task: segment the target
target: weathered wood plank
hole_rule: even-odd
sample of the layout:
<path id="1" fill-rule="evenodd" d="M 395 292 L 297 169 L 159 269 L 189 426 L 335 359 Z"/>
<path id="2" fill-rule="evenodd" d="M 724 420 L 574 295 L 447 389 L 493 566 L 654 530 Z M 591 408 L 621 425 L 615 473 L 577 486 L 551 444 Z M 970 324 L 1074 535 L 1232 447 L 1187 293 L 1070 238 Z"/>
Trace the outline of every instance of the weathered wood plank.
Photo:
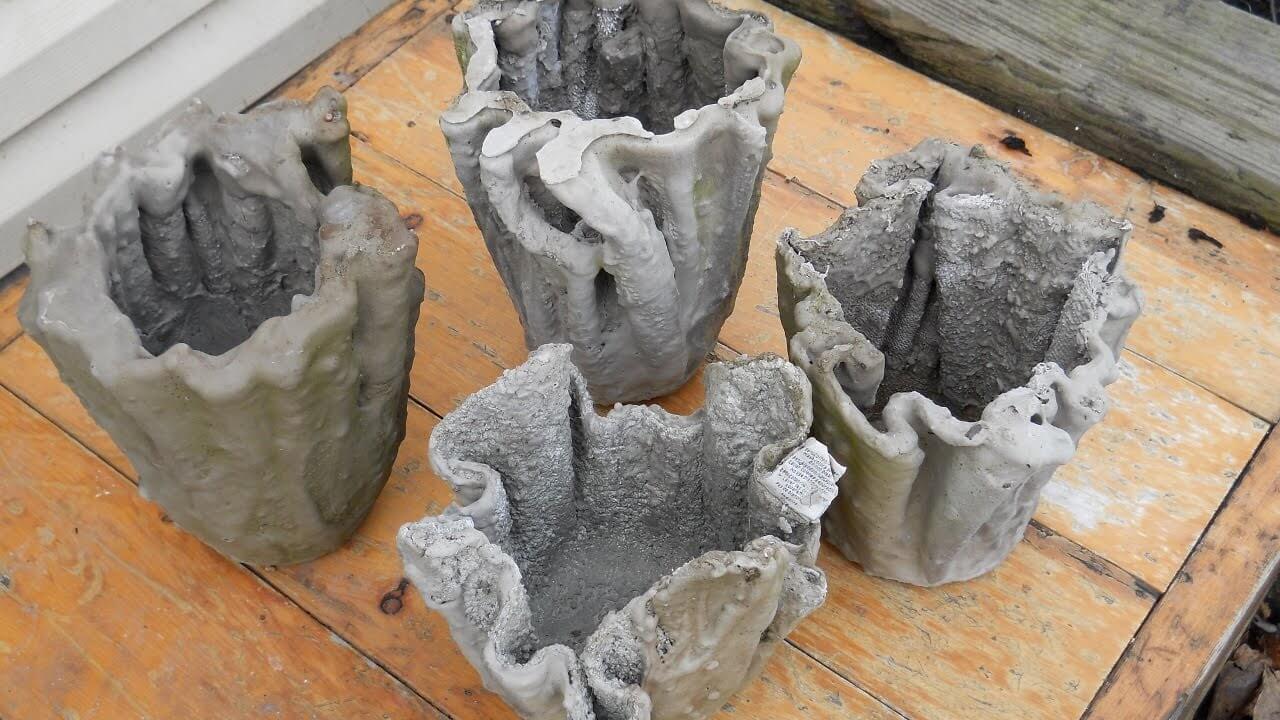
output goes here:
<path id="1" fill-rule="evenodd" d="M 1031 4 L 1011 0 L 959 4 L 948 0 L 854 0 L 853 5 L 872 27 L 895 40 L 904 53 L 963 90 L 1189 192 L 1221 208 L 1259 216 L 1280 229 L 1280 30 L 1278 26 L 1213 0 L 1108 1 L 1076 0 Z M 835 13 L 828 0 L 793 0 L 792 5 L 815 8 L 816 17 L 829 18 Z"/>
<path id="2" fill-rule="evenodd" d="M 1097 720 L 1132 717 L 1171 718 L 1191 717 L 1199 696 L 1211 681 L 1244 625 L 1249 622 L 1258 601 L 1275 580 L 1280 567 L 1280 459 L 1280 434 L 1272 432 L 1172 585 L 1153 610 L 1086 715 Z"/>
<path id="3" fill-rule="evenodd" d="M 182 718 L 283 716 L 345 719 L 395 717 L 444 718 L 430 705 L 343 644 L 293 603 L 162 519 L 156 508 L 140 498 L 132 485 L 9 392 L 0 389 L 0 465 L 3 469 L 0 499 L 0 659 L 4 691 L 0 693 L 0 717 L 24 719 L 114 717 Z"/>
<path id="4" fill-rule="evenodd" d="M 28 279 L 28 272 L 24 265 L 0 279 L 0 349 L 15 339 L 22 331 L 16 316 L 17 306 L 27 285 Z"/>
<path id="5" fill-rule="evenodd" d="M 398 0 L 396 2 L 269 93 L 263 100 L 282 98 L 308 99 L 324 85 L 346 91 L 380 62 L 399 48 L 432 20 L 450 9 L 453 0 Z"/>
<path id="6" fill-rule="evenodd" d="M 833 548 L 825 547 L 820 563 L 829 576 L 829 594 L 826 604 L 797 629 L 793 639 L 800 645 L 907 716 L 932 720 L 987 718 L 1005 718 L 1057 720 L 1078 717 L 1150 607 L 1150 598 L 1099 573 L 1083 572 L 1075 559 L 1053 551 L 1051 546 L 1023 542 L 994 572 L 977 580 L 929 589 L 869 577 L 841 558 Z"/>
<path id="7" fill-rule="evenodd" d="M 0 385 L 33 407 L 55 425 L 74 437 L 114 468 L 129 478 L 136 474 L 127 458 L 106 433 L 93 421 L 76 396 L 63 385 L 51 361 L 31 337 L 23 334 L 0 353 Z"/>
<path id="8" fill-rule="evenodd" d="M 1035 518 L 1040 523 L 1097 552 L 1162 592 L 1168 586 L 1267 431 L 1267 424 L 1133 353 L 1125 352 L 1121 366 L 1122 377 L 1107 389 L 1112 406 L 1105 421 L 1089 431 L 1072 461 L 1060 469 L 1045 490 Z"/>

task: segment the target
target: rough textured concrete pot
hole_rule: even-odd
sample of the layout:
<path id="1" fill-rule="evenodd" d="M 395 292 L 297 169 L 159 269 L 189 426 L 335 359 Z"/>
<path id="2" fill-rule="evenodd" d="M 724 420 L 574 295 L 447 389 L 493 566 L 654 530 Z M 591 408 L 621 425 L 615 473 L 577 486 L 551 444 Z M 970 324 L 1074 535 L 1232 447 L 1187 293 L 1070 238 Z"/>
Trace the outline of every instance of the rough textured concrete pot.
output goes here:
<path id="1" fill-rule="evenodd" d="M 1075 205 L 1027 189 L 982 152 L 930 139 L 904 154 L 874 163 L 856 189 L 860 207 L 847 210 L 835 225 L 812 239 L 785 232 L 777 249 L 780 309 L 792 360 L 806 371 L 815 389 L 815 433 L 847 467 L 838 500 L 825 517 L 829 539 L 870 573 L 923 586 L 973 578 L 996 567 L 1021 538 L 1043 488 L 1057 467 L 1070 459 L 1083 432 L 1101 420 L 1109 405 L 1103 388 L 1117 377 L 1117 356 L 1140 307 L 1138 290 L 1117 269 L 1130 226 L 1090 203 Z"/>
<path id="2" fill-rule="evenodd" d="M 552 342 L 573 344 L 575 360 L 599 403 L 654 398 L 680 387 L 699 368 L 732 308 L 743 273 L 761 184 L 786 87 L 801 57 L 796 45 L 775 35 L 764 16 L 723 10 L 700 0 L 512 0 L 483 3 L 452 21 L 464 78 L 464 90 L 440 121 L 473 214 L 522 321 L 529 348 Z"/>
<path id="3" fill-rule="evenodd" d="M 691 416 L 675 416 L 653 406 L 619 406 L 606 416 L 597 415 L 581 375 L 571 365 L 568 345 L 547 345 L 531 354 L 529 361 L 471 397 L 439 424 L 431 437 L 430 458 L 434 470 L 452 486 L 458 499 L 443 515 L 403 526 L 398 541 L 408 574 L 430 606 L 446 616 L 455 640 L 489 686 L 526 718 L 585 720 L 704 718 L 718 709 L 762 668 L 774 646 L 826 597 L 825 575 L 814 566 L 820 532 L 819 517 L 835 493 L 836 470 L 822 445 L 806 439 L 811 413 L 808 381 L 796 367 L 773 355 L 708 366 L 706 408 Z"/>
<path id="4" fill-rule="evenodd" d="M 414 267 L 417 242 L 391 203 L 372 190 L 352 186 L 345 101 L 326 89 L 309 104 L 277 101 L 243 115 L 217 116 L 197 102 L 134 156 L 119 152 L 104 159 L 109 178 L 82 226 L 54 232 L 33 224 L 26 249 L 32 277 L 19 313 L 25 329 L 44 347 L 64 379 L 138 470 L 142 494 L 158 503 L 176 523 L 233 559 L 258 564 L 297 563 L 334 550 L 357 528 L 384 484 L 403 434 L 414 327 L 424 290 L 422 273 Z"/>

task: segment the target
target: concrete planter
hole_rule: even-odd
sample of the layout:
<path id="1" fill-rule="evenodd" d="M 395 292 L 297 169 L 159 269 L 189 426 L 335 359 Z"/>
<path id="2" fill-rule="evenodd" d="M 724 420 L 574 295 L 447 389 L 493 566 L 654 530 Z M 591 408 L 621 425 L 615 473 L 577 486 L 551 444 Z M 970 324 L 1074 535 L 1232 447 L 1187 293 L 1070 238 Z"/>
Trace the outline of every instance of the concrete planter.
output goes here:
<path id="1" fill-rule="evenodd" d="M 1101 420 L 1108 407 L 1104 386 L 1117 378 L 1117 356 L 1141 305 L 1137 289 L 1117 269 L 1130 226 L 1091 204 L 1074 205 L 1029 190 L 981 151 L 931 140 L 904 154 L 874 163 L 857 188 L 860 207 L 849 209 L 832 228 L 811 239 L 785 232 L 777 249 L 780 309 L 792 360 L 807 373 L 814 386 L 815 433 L 847 467 L 839 498 L 825 518 L 829 539 L 870 573 L 923 586 L 973 578 L 996 567 L 1020 539 L 1054 470 L 1070 459 L 1083 432 Z"/>
<path id="2" fill-rule="evenodd" d="M 345 101 L 327 89 L 309 104 L 277 101 L 243 115 L 217 116 L 198 103 L 168 125 L 136 156 L 118 152 L 103 159 L 109 178 L 82 226 L 54 232 L 36 223 L 29 231 L 27 253 L 32 279 L 19 311 L 23 326 L 48 352 L 64 380 L 128 456 L 139 473 L 140 489 L 182 527 L 229 557 L 258 565 L 300 562 L 334 550 L 357 528 L 384 484 L 403 433 L 414 326 L 423 294 L 423 275 L 414 266 L 417 243 L 391 203 L 372 190 L 352 186 Z"/>
<path id="3" fill-rule="evenodd" d="M 699 368 L 732 308 L 743 273 L 759 192 L 786 86 L 801 57 L 796 45 L 775 35 L 766 17 L 716 8 L 704 0 L 521 0 L 499 3 L 485 2 L 453 19 L 453 29 L 464 76 L 464 90 L 440 121 L 468 202 L 524 326 L 527 344 L 569 343 L 597 402 L 650 399 L 678 388 Z"/>
<path id="4" fill-rule="evenodd" d="M 584 720 L 704 718 L 716 711 L 760 670 L 775 645 L 826 597 L 825 575 L 815 567 L 820 516 L 834 494 L 837 471 L 820 443 L 805 441 L 810 419 L 809 385 L 801 372 L 778 357 L 741 360 L 708 366 L 706 407 L 693 416 L 674 416 L 652 406 L 619 406 L 606 416 L 597 415 L 581 375 L 571 366 L 569 345 L 548 345 L 534 352 L 526 363 L 471 397 L 440 423 L 430 439 L 432 468 L 453 487 L 458 500 L 442 515 L 403 526 L 398 539 L 407 574 L 432 608 L 446 616 L 455 640 L 489 687 L 526 718 Z"/>

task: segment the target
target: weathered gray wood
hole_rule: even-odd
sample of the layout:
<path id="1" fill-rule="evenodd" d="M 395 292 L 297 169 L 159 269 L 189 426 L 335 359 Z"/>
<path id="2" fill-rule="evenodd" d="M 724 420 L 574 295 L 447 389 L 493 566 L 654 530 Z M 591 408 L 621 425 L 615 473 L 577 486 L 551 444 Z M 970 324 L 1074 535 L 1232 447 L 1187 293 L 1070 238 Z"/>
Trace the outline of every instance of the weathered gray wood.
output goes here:
<path id="1" fill-rule="evenodd" d="M 1010 0 L 959 2 L 954 0 L 775 0 L 779 5 L 857 38 L 866 32 L 863 22 L 896 41 L 901 49 L 932 72 L 973 95 L 1235 213 L 1256 216 L 1280 230 L 1280 27 L 1215 0 Z"/>

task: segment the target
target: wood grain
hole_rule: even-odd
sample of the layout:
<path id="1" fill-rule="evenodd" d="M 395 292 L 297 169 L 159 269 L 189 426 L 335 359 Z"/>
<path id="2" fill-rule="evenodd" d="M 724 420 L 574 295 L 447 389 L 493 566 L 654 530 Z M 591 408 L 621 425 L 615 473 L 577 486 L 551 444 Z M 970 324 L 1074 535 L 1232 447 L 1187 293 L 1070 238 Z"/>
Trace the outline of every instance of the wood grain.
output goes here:
<path id="1" fill-rule="evenodd" d="M 0 353 L 0 385 L 34 408 L 55 425 L 74 437 L 116 470 L 128 477 L 136 477 L 128 459 L 105 432 L 94 422 L 78 399 L 61 381 L 53 364 L 32 338 L 23 334 Z"/>
<path id="2" fill-rule="evenodd" d="M 1112 407 L 1105 420 L 1087 433 L 1071 462 L 1060 468 L 1045 490 L 1035 517 L 1038 522 L 1094 551 L 1161 591 L 1168 586 L 1269 427 L 1231 404 L 1128 351 L 1122 357 L 1121 378 L 1107 389 Z"/>
<path id="3" fill-rule="evenodd" d="M 1275 580 L 1280 565 L 1280 479 L 1280 435 L 1272 432 L 1170 588 L 1157 604 L 1086 715 L 1097 720 L 1132 717 L 1171 718 L 1188 717 L 1194 712 L 1198 689 L 1205 688 L 1254 611 L 1257 602 Z"/>
<path id="4" fill-rule="evenodd" d="M 870 577 L 843 559 L 835 549 L 825 546 L 820 563 L 829 576 L 828 602 L 792 635 L 796 643 L 907 716 L 931 720 L 1001 718 L 1058 720 L 1079 716 L 1151 606 L 1151 600 L 1129 586 L 1083 568 L 1073 557 L 1044 551 L 1042 546 L 1023 542 L 997 570 L 977 580 L 928 589 Z"/>
<path id="5" fill-rule="evenodd" d="M 21 334 L 22 330 L 18 322 L 16 313 L 18 304 L 26 288 L 28 281 L 28 271 L 22 266 L 0 279 L 0 348 L 4 347 Z"/>
<path id="6" fill-rule="evenodd" d="M 1219 207 L 1253 213 L 1280 227 L 1280 27 L 1219 2 L 1187 2 L 1183 0 L 1068 0 L 1030 4 L 1013 0 L 989 0 L 983 3 L 956 3 L 949 0 L 856 0 L 855 7 L 876 30 L 894 39 L 911 58 L 975 96 L 1032 118 L 1041 126 L 1072 136 L 1077 142 L 1193 193 Z"/>
<path id="7" fill-rule="evenodd" d="M 0 717 L 26 719 L 133 717 L 309 717 L 322 718 L 443 717 L 435 709 L 343 644 L 292 603 L 161 518 L 157 509 L 140 498 L 132 485 L 11 394 L 0 389 L 0 462 L 4 479 L 0 487 L 0 664 L 4 667 Z"/>
<path id="8" fill-rule="evenodd" d="M 375 66 L 398 49 L 434 18 L 448 11 L 453 3 L 449 0 L 398 0 L 351 35 L 341 41 L 265 96 L 263 100 L 281 98 L 308 99 L 321 88 L 327 86 L 346 91 Z"/>

